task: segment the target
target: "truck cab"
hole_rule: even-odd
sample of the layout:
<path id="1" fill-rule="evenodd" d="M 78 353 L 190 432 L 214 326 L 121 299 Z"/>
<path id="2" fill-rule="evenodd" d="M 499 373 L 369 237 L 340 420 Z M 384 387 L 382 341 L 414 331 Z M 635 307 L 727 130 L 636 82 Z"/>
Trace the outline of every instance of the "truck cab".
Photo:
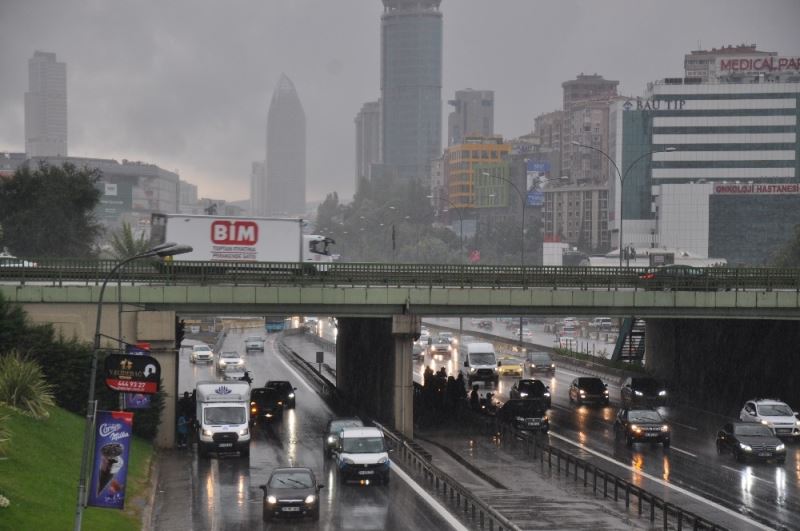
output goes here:
<path id="1" fill-rule="evenodd" d="M 467 343 L 460 348 L 460 354 L 463 364 L 461 371 L 470 388 L 475 381 L 482 381 L 486 383 L 493 383 L 497 385 L 499 381 L 499 374 L 498 367 L 500 363 L 497 358 L 493 345 L 490 343 Z"/>
<path id="2" fill-rule="evenodd" d="M 250 385 L 242 381 L 206 381 L 197 383 L 196 389 L 197 403 L 196 407 L 198 450 L 201 457 L 205 457 L 211 452 L 238 452 L 243 457 L 249 457 L 249 448 L 251 437 L 249 428 L 250 422 L 250 406 L 249 401 Z"/>

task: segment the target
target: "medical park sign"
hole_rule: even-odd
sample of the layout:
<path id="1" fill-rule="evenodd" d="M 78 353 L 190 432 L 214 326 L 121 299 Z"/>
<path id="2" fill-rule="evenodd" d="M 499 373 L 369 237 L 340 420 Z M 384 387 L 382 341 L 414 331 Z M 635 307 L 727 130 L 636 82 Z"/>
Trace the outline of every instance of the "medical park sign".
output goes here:
<path id="1" fill-rule="evenodd" d="M 780 73 L 784 72 L 795 73 L 800 73 L 800 57 L 757 56 L 759 57 L 741 57 L 717 58 L 716 63 L 716 69 L 719 75 L 732 74 L 748 74 L 771 73 Z"/>

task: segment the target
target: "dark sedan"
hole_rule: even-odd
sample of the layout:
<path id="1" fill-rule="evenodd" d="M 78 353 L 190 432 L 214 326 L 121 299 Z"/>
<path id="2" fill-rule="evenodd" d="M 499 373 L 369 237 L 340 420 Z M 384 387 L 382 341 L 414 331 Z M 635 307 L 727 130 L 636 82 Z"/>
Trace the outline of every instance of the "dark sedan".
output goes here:
<path id="1" fill-rule="evenodd" d="M 622 384 L 620 394 L 622 405 L 629 406 L 639 404 L 651 406 L 662 405 L 666 403 L 667 397 L 667 391 L 665 385 L 654 378 L 646 377 L 629 377 Z"/>
<path id="2" fill-rule="evenodd" d="M 292 386 L 291 382 L 285 381 L 266 381 L 265 387 L 273 388 L 278 391 L 284 403 L 284 407 L 294 409 L 296 406 L 296 399 L 295 392 L 297 388 Z"/>
<path id="3" fill-rule="evenodd" d="M 284 403 L 280 395 L 276 389 L 264 387 L 262 388 L 252 388 L 250 394 L 250 416 L 253 423 L 260 421 L 269 421 L 282 418 L 283 415 Z"/>
<path id="4" fill-rule="evenodd" d="M 309 516 L 314 520 L 318 520 L 320 514 L 319 491 L 325 485 L 319 485 L 312 471 L 308 468 L 295 467 L 274 469 L 267 484 L 258 486 L 263 490 L 263 518 L 266 522 L 276 516 L 299 517 Z"/>
<path id="5" fill-rule="evenodd" d="M 526 351 L 525 370 L 529 375 L 533 375 L 537 373 L 544 373 L 554 377 L 556 369 L 555 364 L 548 352 L 539 351 Z"/>
<path id="6" fill-rule="evenodd" d="M 670 431 L 669 427 L 661 416 L 657 411 L 650 409 L 631 409 L 623 408 L 619 410 L 614 426 L 617 435 L 625 438 L 626 443 L 629 447 L 635 442 L 641 442 L 662 443 L 664 448 L 668 448 L 671 442 Z"/>
<path id="7" fill-rule="evenodd" d="M 750 422 L 732 422 L 724 425 L 718 432 L 716 440 L 716 446 L 718 454 L 729 452 L 740 462 L 745 462 L 749 459 L 768 460 L 774 459 L 780 464 L 784 464 L 786 457 L 786 451 L 785 444 L 773 434 L 767 426 Z"/>
<path id="8" fill-rule="evenodd" d="M 607 386 L 600 378 L 592 377 L 580 377 L 574 379 L 571 384 L 569 390 L 569 398 L 570 402 L 575 402 L 579 405 L 586 403 L 609 405 L 609 392 Z"/>
<path id="9" fill-rule="evenodd" d="M 542 381 L 535 379 L 521 379 L 513 385 L 509 392 L 510 399 L 541 399 L 547 408 L 551 408 L 551 394 L 549 388 Z"/>
<path id="10" fill-rule="evenodd" d="M 531 430 L 540 431 L 546 433 L 549 429 L 549 419 L 546 413 L 546 407 L 543 401 L 539 399 L 513 399 L 504 403 L 497 413 L 497 418 L 501 421 L 509 423 L 517 429 L 522 430 Z"/>

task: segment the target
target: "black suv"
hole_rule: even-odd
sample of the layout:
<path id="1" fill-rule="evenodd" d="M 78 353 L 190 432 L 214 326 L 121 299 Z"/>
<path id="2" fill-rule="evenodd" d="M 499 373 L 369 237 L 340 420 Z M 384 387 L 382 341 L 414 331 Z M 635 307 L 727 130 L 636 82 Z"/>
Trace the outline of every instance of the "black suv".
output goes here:
<path id="1" fill-rule="evenodd" d="M 284 403 L 284 407 L 294 409 L 296 406 L 296 401 L 295 392 L 297 388 L 292 386 L 291 382 L 285 381 L 266 381 L 265 387 L 276 389 Z"/>
<path id="2" fill-rule="evenodd" d="M 266 387 L 260 388 L 252 388 L 250 394 L 250 412 L 251 422 L 264 421 L 270 421 L 276 419 L 280 419 L 283 417 L 284 403 L 277 389 Z"/>
<path id="3" fill-rule="evenodd" d="M 627 445 L 632 446 L 633 442 L 649 442 L 654 443 L 658 442 L 662 443 L 664 448 L 670 447 L 670 428 L 658 412 L 652 409 L 631 409 L 623 408 L 619 410 L 614 426 L 616 435 L 624 437 Z"/>
<path id="4" fill-rule="evenodd" d="M 747 458 L 765 460 L 774 459 L 780 464 L 785 463 L 786 455 L 785 444 L 775 436 L 770 428 L 759 423 L 745 422 L 732 422 L 726 424 L 719 430 L 716 440 L 716 446 L 718 454 L 729 452 L 740 462 L 746 462 Z"/>
<path id="5" fill-rule="evenodd" d="M 629 406 L 639 404 L 650 406 L 659 405 L 665 405 L 667 398 L 667 391 L 665 385 L 653 378 L 649 377 L 628 377 L 621 387 L 620 395 L 621 401 L 624 406 Z"/>
<path id="6" fill-rule="evenodd" d="M 548 387 L 542 381 L 534 379 L 521 379 L 513 385 L 509 392 L 510 399 L 538 399 L 542 401 L 548 409 L 551 407 L 551 395 Z"/>
<path id="7" fill-rule="evenodd" d="M 546 433 L 549 429 L 549 422 L 544 401 L 539 399 L 513 399 L 506 402 L 497 412 L 497 418 L 502 421 L 510 424 L 520 430 L 534 430 Z"/>

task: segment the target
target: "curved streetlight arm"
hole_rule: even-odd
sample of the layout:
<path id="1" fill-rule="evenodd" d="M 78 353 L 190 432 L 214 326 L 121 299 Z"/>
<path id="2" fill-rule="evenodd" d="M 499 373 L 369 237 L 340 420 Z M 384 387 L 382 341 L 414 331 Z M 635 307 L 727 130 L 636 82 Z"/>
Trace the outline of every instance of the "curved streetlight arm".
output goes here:
<path id="1" fill-rule="evenodd" d="M 519 196 L 521 203 L 521 236 L 520 253 L 521 267 L 524 267 L 524 248 L 525 240 L 524 242 L 525 224 L 525 208 L 526 204 L 525 197 L 520 191 L 517 185 L 507 178 L 491 174 L 487 172 L 482 172 L 483 176 L 504 181 L 510 185 Z"/>

